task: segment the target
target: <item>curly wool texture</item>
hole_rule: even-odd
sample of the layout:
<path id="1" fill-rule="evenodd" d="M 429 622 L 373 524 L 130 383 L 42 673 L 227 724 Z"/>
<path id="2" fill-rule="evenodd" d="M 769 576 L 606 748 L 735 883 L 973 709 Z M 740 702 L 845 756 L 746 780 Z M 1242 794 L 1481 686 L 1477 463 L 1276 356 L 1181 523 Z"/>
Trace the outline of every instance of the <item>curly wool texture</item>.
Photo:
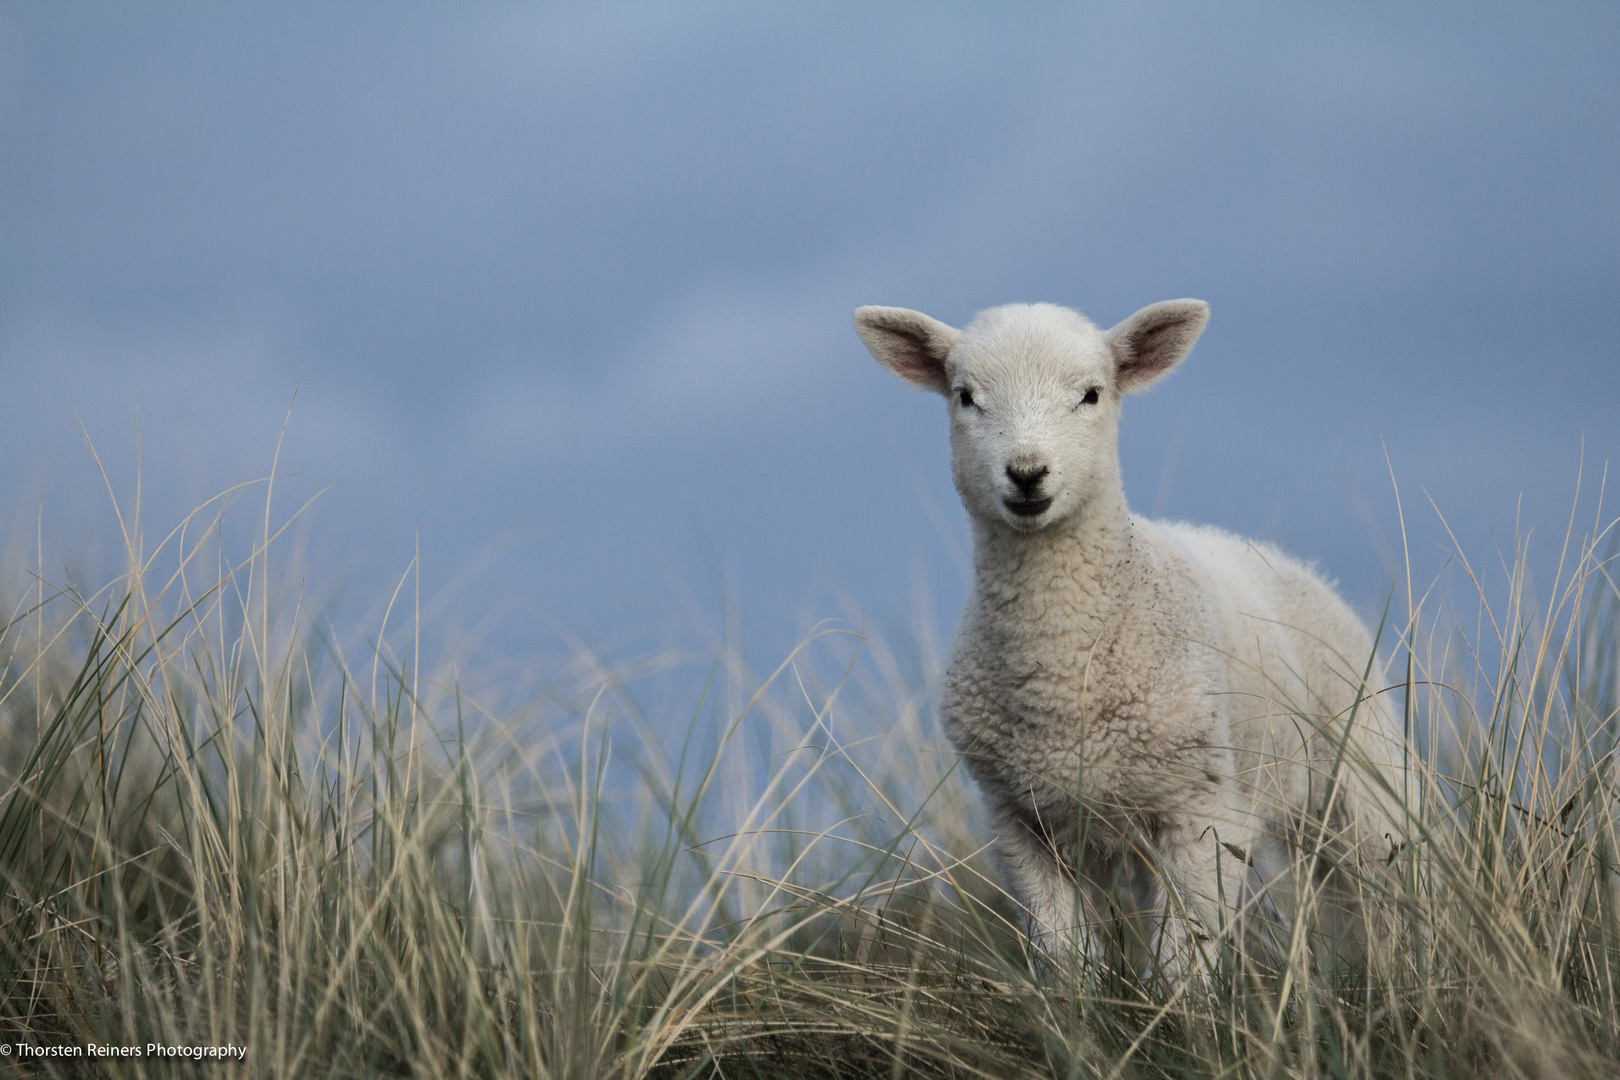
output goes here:
<path id="1" fill-rule="evenodd" d="M 1399 738 L 1388 710 L 1363 686 L 1374 645 L 1367 629 L 1319 573 L 1276 549 L 1211 528 L 1147 520 L 1128 512 L 1120 480 L 1117 435 L 1121 399 L 1157 380 L 1186 356 L 1207 321 L 1208 307 L 1195 300 L 1151 305 L 1105 333 L 1076 312 L 1050 305 L 1010 305 L 984 312 L 963 332 L 904 308 L 861 308 L 856 327 L 880 363 L 950 402 L 953 477 L 973 524 L 975 578 L 953 645 L 942 704 L 948 732 L 984 793 L 1004 873 L 1040 941 L 1095 950 L 1102 912 L 1123 910 L 1149 925 L 1142 943 L 1165 975 L 1187 973 L 1199 944 L 1221 930 L 1240 926 L 1263 892 L 1287 916 L 1308 902 L 1330 934 L 1360 956 L 1377 930 L 1357 896 L 1357 874 L 1388 863 L 1398 840 L 1383 803 L 1398 786 Z"/>

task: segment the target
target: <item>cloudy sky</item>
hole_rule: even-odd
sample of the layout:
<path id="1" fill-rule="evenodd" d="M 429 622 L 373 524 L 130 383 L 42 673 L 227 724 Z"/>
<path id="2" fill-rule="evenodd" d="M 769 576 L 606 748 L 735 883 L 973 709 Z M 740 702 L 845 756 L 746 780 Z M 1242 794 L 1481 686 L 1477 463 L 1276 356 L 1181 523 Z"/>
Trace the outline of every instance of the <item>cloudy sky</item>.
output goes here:
<path id="1" fill-rule="evenodd" d="M 1425 490 L 1484 563 L 1519 530 L 1561 531 L 1584 450 L 1588 483 L 1620 446 L 1620 8 L 1615 5 L 726 6 L 0 5 L 0 492 L 14 546 L 44 530 L 50 567 L 116 571 L 116 525 L 81 423 L 126 504 L 134 497 L 138 424 L 145 524 L 160 534 L 202 498 L 268 471 L 285 420 L 279 515 L 325 487 L 305 531 L 307 576 L 370 601 L 422 550 L 423 596 L 450 596 L 448 619 L 484 626 L 494 649 L 525 650 L 560 626 L 611 637 L 713 611 L 727 588 L 761 635 L 786 642 L 808 618 L 856 610 L 879 624 L 954 619 L 966 530 L 947 477 L 943 406 L 896 383 L 864 353 L 848 316 L 864 302 L 914 307 L 956 324 L 999 302 L 1045 300 L 1075 306 L 1106 325 L 1157 299 L 1194 295 L 1213 305 L 1211 329 L 1172 380 L 1128 405 L 1121 447 L 1133 506 L 1269 538 L 1321 562 L 1365 612 L 1388 594 L 1399 544 L 1388 454 L 1425 567 L 1444 537 Z M 242 521 L 262 513 L 262 491 L 232 511 Z"/>

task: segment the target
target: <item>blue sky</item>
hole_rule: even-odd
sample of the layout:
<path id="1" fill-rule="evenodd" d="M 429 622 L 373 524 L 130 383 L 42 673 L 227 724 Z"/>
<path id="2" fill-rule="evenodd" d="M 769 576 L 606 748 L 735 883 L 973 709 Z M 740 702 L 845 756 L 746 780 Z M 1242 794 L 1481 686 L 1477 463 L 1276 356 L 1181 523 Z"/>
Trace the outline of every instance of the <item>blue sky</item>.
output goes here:
<path id="1" fill-rule="evenodd" d="M 325 486 L 302 541 L 312 589 L 341 578 L 364 604 L 383 594 L 421 542 L 424 596 L 448 596 L 445 620 L 481 627 L 495 653 L 523 653 L 563 626 L 610 639 L 714 614 L 727 587 L 763 640 L 787 644 L 810 618 L 858 611 L 877 624 L 951 624 L 962 594 L 965 527 L 947 476 L 943 406 L 898 384 L 869 359 L 849 325 L 859 303 L 911 306 L 956 324 L 999 302 L 1047 300 L 1077 307 L 1105 325 L 1154 300 L 1191 295 L 1212 303 L 1211 329 L 1172 380 L 1128 405 L 1121 445 L 1133 506 L 1265 537 L 1319 561 L 1365 612 L 1388 594 L 1398 542 L 1386 451 L 1403 491 L 1420 567 L 1439 566 L 1431 495 L 1482 562 L 1518 528 L 1563 529 L 1584 445 L 1588 482 L 1620 445 L 1620 6 L 1588 5 L 743 6 L 12 5 L 0 7 L 0 483 L 15 544 L 29 547 L 41 518 L 53 564 L 116 570 L 113 515 L 75 419 L 94 440 L 124 500 L 133 496 L 137 415 L 146 523 L 163 531 L 199 500 L 267 470 L 290 405 L 278 505 L 288 511 Z"/>

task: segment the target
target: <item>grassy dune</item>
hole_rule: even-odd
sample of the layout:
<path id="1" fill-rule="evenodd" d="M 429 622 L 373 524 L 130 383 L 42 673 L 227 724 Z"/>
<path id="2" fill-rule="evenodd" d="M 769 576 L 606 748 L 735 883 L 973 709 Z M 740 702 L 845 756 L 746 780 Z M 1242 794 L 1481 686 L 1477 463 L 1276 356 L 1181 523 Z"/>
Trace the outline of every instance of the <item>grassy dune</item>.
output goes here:
<path id="1" fill-rule="evenodd" d="M 972 791 L 931 716 L 938 648 L 926 642 L 891 646 L 843 626 L 818 626 L 775 672 L 751 673 L 734 643 L 719 642 L 703 663 L 652 653 L 607 661 L 585 649 L 530 694 L 470 686 L 465 669 L 420 667 L 412 574 L 374 630 L 344 636 L 282 584 L 272 521 L 246 551 L 224 552 L 204 513 L 150 549 L 131 535 L 131 571 L 93 596 L 17 571 L 0 641 L 0 1036 L 12 1049 L 0 1069 L 48 1075 L 384 1076 L 573 1077 L 1351 1077 L 1612 1076 L 1620 1071 L 1620 930 L 1615 751 L 1620 693 L 1620 606 L 1606 521 L 1570 525 L 1557 576 L 1531 604 L 1523 559 L 1474 568 L 1458 552 L 1450 573 L 1487 603 L 1465 625 L 1418 585 L 1397 599 L 1382 634 L 1390 673 L 1370 689 L 1389 693 L 1412 733 L 1412 782 L 1401 798 L 1415 835 L 1393 866 L 1365 883 L 1397 914 L 1397 961 L 1375 971 L 1326 971 L 1307 908 L 1294 914 L 1282 956 L 1264 972 L 1218 940 L 1201 986 L 1147 987 L 1114 964 L 1074 962 L 1039 981 L 984 847 Z M 147 1055 L 147 1045 L 245 1047 L 242 1058 L 196 1065 Z M 136 1046 L 141 1058 L 38 1057 L 18 1047 Z"/>

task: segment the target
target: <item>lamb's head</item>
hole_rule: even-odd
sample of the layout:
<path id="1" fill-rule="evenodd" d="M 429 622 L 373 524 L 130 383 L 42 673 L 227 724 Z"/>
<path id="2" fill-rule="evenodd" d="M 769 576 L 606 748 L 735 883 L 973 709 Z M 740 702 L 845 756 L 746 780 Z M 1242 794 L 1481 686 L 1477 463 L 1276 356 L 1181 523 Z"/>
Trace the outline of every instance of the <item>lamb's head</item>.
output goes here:
<path id="1" fill-rule="evenodd" d="M 1097 495 L 1119 490 L 1118 421 L 1122 396 L 1152 384 L 1185 357 L 1208 321 L 1208 305 L 1198 300 L 1171 300 L 1148 306 L 1105 332 L 1077 312 L 1050 304 L 1008 305 L 982 312 L 966 329 L 958 330 L 918 312 L 900 308 L 863 307 L 854 312 L 857 331 L 877 360 L 907 381 L 946 397 L 951 421 L 952 468 L 956 486 L 970 514 L 982 521 L 1029 533 L 1081 515 Z"/>

